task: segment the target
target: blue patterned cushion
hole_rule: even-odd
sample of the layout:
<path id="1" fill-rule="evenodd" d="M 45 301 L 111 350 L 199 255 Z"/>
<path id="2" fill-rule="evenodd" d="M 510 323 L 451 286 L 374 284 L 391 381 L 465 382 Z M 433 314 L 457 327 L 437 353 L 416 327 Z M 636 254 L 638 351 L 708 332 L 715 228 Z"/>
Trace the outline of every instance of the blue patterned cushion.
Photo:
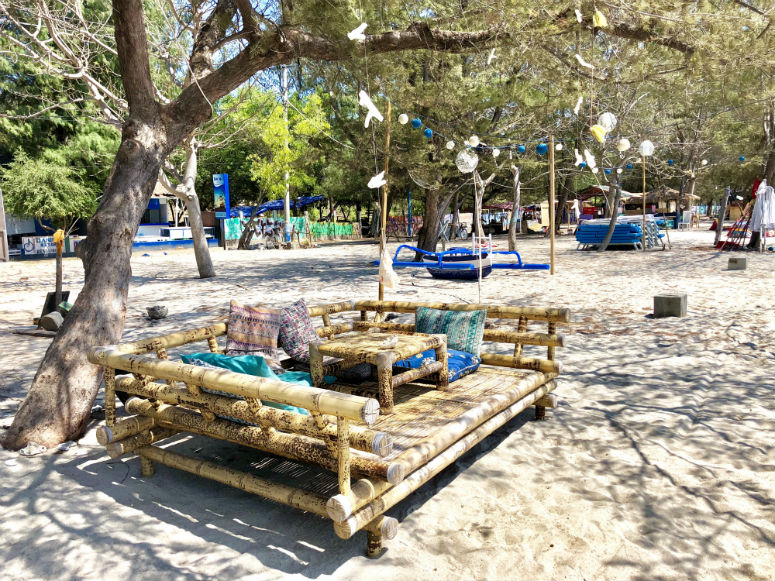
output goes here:
<path id="1" fill-rule="evenodd" d="M 486 310 L 468 311 L 448 311 L 422 307 L 417 307 L 415 315 L 415 330 L 420 333 L 435 334 L 447 334 L 447 349 L 453 349 L 472 354 L 478 357 L 480 354 L 486 316 Z"/>
<path id="2" fill-rule="evenodd" d="M 448 349 L 447 353 L 448 357 L 448 367 L 449 381 L 452 382 L 475 371 L 479 366 L 481 362 L 480 358 L 469 353 L 452 349 Z M 392 366 L 407 369 L 416 369 L 422 366 L 422 363 L 425 358 L 432 358 L 435 362 L 435 351 L 432 349 L 395 363 Z"/>
<path id="3" fill-rule="evenodd" d="M 279 334 L 279 343 L 288 355 L 295 360 L 309 363 L 309 343 L 319 343 L 320 339 L 316 333 L 305 302 L 303 298 L 287 307 L 282 308 L 282 319 Z"/>

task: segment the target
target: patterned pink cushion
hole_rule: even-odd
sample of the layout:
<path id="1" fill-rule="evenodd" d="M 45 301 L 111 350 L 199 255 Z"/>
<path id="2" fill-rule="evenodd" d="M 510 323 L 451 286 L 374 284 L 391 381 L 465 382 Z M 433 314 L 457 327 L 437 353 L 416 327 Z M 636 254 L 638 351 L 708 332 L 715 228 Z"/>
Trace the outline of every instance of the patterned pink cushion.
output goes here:
<path id="1" fill-rule="evenodd" d="M 277 357 L 278 334 L 280 330 L 282 318 L 282 310 L 265 307 L 249 307 L 232 300 L 230 304 L 230 311 L 227 332 L 226 355 L 263 354 L 273 359 Z"/>
<path id="2" fill-rule="evenodd" d="M 279 335 L 279 343 L 284 350 L 292 359 L 309 363 L 309 344 L 320 342 L 320 339 L 316 333 L 305 302 L 303 298 L 287 307 L 282 308 L 282 320 Z"/>

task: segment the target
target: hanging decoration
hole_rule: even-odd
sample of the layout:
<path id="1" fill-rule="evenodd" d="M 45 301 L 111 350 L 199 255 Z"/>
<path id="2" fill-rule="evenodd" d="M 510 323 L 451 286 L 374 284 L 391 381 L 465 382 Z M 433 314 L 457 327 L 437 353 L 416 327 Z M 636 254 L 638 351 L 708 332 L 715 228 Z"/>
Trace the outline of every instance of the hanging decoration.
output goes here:
<path id="1" fill-rule="evenodd" d="M 446 142 L 446 148 L 449 150 L 453 150 L 455 146 L 455 142 L 452 140 L 450 140 Z"/>
<path id="2" fill-rule="evenodd" d="M 416 129 L 420 128 L 422 125 L 422 121 L 418 118 L 413 118 L 411 122 L 412 127 Z"/>
<path id="3" fill-rule="evenodd" d="M 371 178 L 366 187 L 374 189 L 380 188 L 386 184 L 386 180 L 384 178 L 385 171 L 382 171 Z"/>
<path id="4" fill-rule="evenodd" d="M 499 153 L 501 153 L 499 148 L 493 148 L 492 153 L 493 157 L 496 158 L 501 154 Z"/>
<path id="5" fill-rule="evenodd" d="M 604 171 L 604 172 L 606 175 L 610 175 L 612 173 L 611 169 L 607 168 Z"/>
<path id="6" fill-rule="evenodd" d="M 490 53 L 487 59 L 487 65 L 489 66 L 492 62 L 493 60 L 497 58 L 497 57 L 495 54 L 495 48 L 491 49 Z"/>
<path id="7" fill-rule="evenodd" d="M 460 151 L 456 158 L 455 162 L 458 169 L 463 173 L 471 173 L 476 169 L 479 159 L 477 155 L 472 151 L 465 149 Z"/>
<path id="8" fill-rule="evenodd" d="M 621 167 L 618 167 L 616 170 L 617 174 L 621 174 L 623 171 Z"/>
<path id="9" fill-rule="evenodd" d="M 596 168 L 596 161 L 594 155 L 587 149 L 586 148 L 583 152 L 585 160 L 587 164 L 590 168 Z"/>
<path id="10" fill-rule="evenodd" d="M 476 135 L 471 135 L 468 139 L 468 145 L 473 148 L 476 148 L 480 143 L 479 137 Z"/>
<path id="11" fill-rule="evenodd" d="M 610 133 L 616 126 L 617 120 L 614 114 L 609 112 L 605 112 L 599 116 L 598 120 L 598 124 L 604 128 L 606 133 Z"/>
<path id="12" fill-rule="evenodd" d="M 526 146 L 521 144 L 517 147 L 517 149 L 518 153 L 523 154 L 526 152 Z"/>
<path id="13" fill-rule="evenodd" d="M 587 165 L 584 163 L 584 159 L 577 149 L 574 149 L 575 161 L 574 165 L 581 167 L 582 167 L 582 164 Z"/>
<path id="14" fill-rule="evenodd" d="M 594 65 L 591 64 L 587 62 L 582 58 L 580 54 L 576 53 L 575 56 L 576 60 L 578 61 L 580 65 L 587 68 L 594 69 Z"/>
<path id="15" fill-rule="evenodd" d="M 629 162 L 626 166 L 626 169 L 631 170 L 633 169 L 633 165 L 630 163 Z"/>
<path id="16" fill-rule="evenodd" d="M 596 8 L 593 17 L 593 26 L 597 28 L 604 28 L 608 26 L 607 19 L 604 14 L 597 9 Z"/>
<path id="17" fill-rule="evenodd" d="M 649 140 L 644 140 L 639 147 L 639 152 L 641 156 L 647 157 L 653 155 L 655 149 L 653 143 Z"/>
<path id="18" fill-rule="evenodd" d="M 581 12 L 577 9 L 575 9 L 575 13 L 578 23 L 582 23 L 583 22 L 583 18 Z"/>
<path id="19" fill-rule="evenodd" d="M 367 113 L 364 125 L 368 129 L 372 117 L 376 118 L 379 122 L 383 121 L 383 116 L 373 103 L 369 95 L 365 91 L 361 90 L 359 93 L 359 104 L 367 109 Z"/>
<path id="20" fill-rule="evenodd" d="M 544 155 L 548 152 L 548 148 L 547 144 L 543 143 L 540 143 L 536 145 L 536 153 L 540 155 Z"/>
<path id="21" fill-rule="evenodd" d="M 591 170 L 593 174 L 597 174 L 599 172 L 599 168 L 595 167 L 594 166 Z"/>
<path id="22" fill-rule="evenodd" d="M 617 150 L 622 153 L 630 149 L 631 145 L 630 141 L 626 138 L 621 138 L 617 143 Z"/>
<path id="23" fill-rule="evenodd" d="M 580 109 L 583 102 L 583 96 L 579 95 L 578 99 L 573 111 L 574 115 L 578 115 Z"/>
<path id="24" fill-rule="evenodd" d="M 667 162 L 668 165 L 670 166 L 674 165 L 674 160 L 672 159 L 668 159 Z"/>
<path id="25" fill-rule="evenodd" d="M 400 114 L 398 118 L 398 120 L 399 124 L 404 125 L 406 125 L 408 123 L 409 119 L 408 120 L 408 115 L 404 114 Z"/>
<path id="26" fill-rule="evenodd" d="M 740 162 L 744 162 L 746 158 L 744 157 L 746 156 L 740 156 L 739 159 Z"/>
<path id="27" fill-rule="evenodd" d="M 708 160 L 706 159 L 702 159 L 701 162 L 702 165 L 705 166 L 708 164 Z"/>
<path id="28" fill-rule="evenodd" d="M 607 132 L 605 128 L 597 124 L 590 127 L 590 131 L 597 141 L 601 143 L 605 142 L 606 134 Z"/>
<path id="29" fill-rule="evenodd" d="M 433 132 L 430 128 L 426 128 L 423 132 L 424 136 L 428 139 L 429 139 L 433 136 Z"/>
<path id="30" fill-rule="evenodd" d="M 558 151 L 562 151 L 563 147 L 562 143 L 557 143 L 555 146 L 555 150 Z"/>
<path id="31" fill-rule="evenodd" d="M 358 27 L 349 32 L 347 35 L 350 40 L 359 41 L 363 41 L 367 37 L 363 34 L 367 26 L 367 23 L 361 23 Z"/>

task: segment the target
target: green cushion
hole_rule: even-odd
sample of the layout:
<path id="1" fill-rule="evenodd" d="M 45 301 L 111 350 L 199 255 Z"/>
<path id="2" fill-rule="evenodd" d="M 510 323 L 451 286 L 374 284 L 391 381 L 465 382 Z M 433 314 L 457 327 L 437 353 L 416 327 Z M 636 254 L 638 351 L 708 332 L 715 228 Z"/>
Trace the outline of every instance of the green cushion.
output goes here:
<path id="1" fill-rule="evenodd" d="M 256 355 L 250 355 L 230 356 L 218 353 L 203 352 L 180 356 L 183 362 L 188 364 L 221 368 L 240 373 L 273 379 L 299 385 L 310 386 L 309 374 L 302 374 L 308 377 L 304 378 L 297 374 L 283 374 L 278 376 L 272 371 L 263 357 Z M 310 415 L 306 409 L 275 402 L 262 400 L 263 404 L 267 406 L 299 413 L 305 415 Z"/>
<path id="2" fill-rule="evenodd" d="M 465 311 L 441 310 L 423 307 L 417 307 L 415 315 L 415 330 L 420 333 L 437 334 L 446 334 L 448 348 L 472 354 L 478 358 L 480 354 L 486 316 L 486 310 Z"/>

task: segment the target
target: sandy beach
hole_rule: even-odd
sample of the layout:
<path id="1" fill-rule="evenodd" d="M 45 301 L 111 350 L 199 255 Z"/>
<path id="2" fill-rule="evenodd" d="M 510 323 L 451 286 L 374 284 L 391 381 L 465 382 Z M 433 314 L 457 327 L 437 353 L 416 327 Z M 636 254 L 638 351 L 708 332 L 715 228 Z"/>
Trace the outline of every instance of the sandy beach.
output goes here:
<path id="1" fill-rule="evenodd" d="M 571 235 L 557 238 L 556 275 L 543 271 L 497 271 L 478 283 L 433 280 L 424 270 L 401 270 L 401 288 L 385 291 L 388 299 L 499 303 L 526 306 L 557 306 L 571 308 L 572 324 L 563 330 L 567 345 L 556 353 L 565 366 L 556 391 L 560 404 L 540 423 L 529 408 L 388 513 L 399 520 L 398 534 L 378 561 L 364 557 L 365 534 L 346 541 L 336 538 L 330 522 L 160 465 L 154 478 L 142 478 L 136 456 L 111 461 L 93 434 L 100 421 L 94 418 L 85 437 L 65 451 L 28 458 L 0 449 L 0 579 L 256 579 L 695 579 L 775 579 L 775 253 L 721 253 L 711 248 L 714 233 L 704 229 L 671 233 L 672 250 L 640 253 L 634 251 L 582 252 Z M 304 250 L 238 251 L 211 250 L 218 278 L 199 280 L 191 250 L 135 252 L 124 340 L 202 326 L 228 314 L 229 300 L 282 306 L 304 296 L 309 305 L 353 298 L 377 298 L 377 245 L 352 242 Z M 0 263 L 0 430 L 9 426 L 51 339 L 11 333 L 14 328 L 32 324 L 54 284 L 54 260 Z M 653 296 L 664 293 L 687 293 L 688 317 L 652 319 Z M 518 248 L 525 262 L 549 262 L 549 239 L 522 236 Z M 74 299 L 84 280 L 80 260 L 64 259 L 64 285 Z M 154 323 L 145 317 L 146 306 L 167 304 L 170 316 Z M 746 256 L 747 270 L 727 270 L 729 256 Z M 217 442 L 218 452 L 228 461 L 234 448 Z"/>

